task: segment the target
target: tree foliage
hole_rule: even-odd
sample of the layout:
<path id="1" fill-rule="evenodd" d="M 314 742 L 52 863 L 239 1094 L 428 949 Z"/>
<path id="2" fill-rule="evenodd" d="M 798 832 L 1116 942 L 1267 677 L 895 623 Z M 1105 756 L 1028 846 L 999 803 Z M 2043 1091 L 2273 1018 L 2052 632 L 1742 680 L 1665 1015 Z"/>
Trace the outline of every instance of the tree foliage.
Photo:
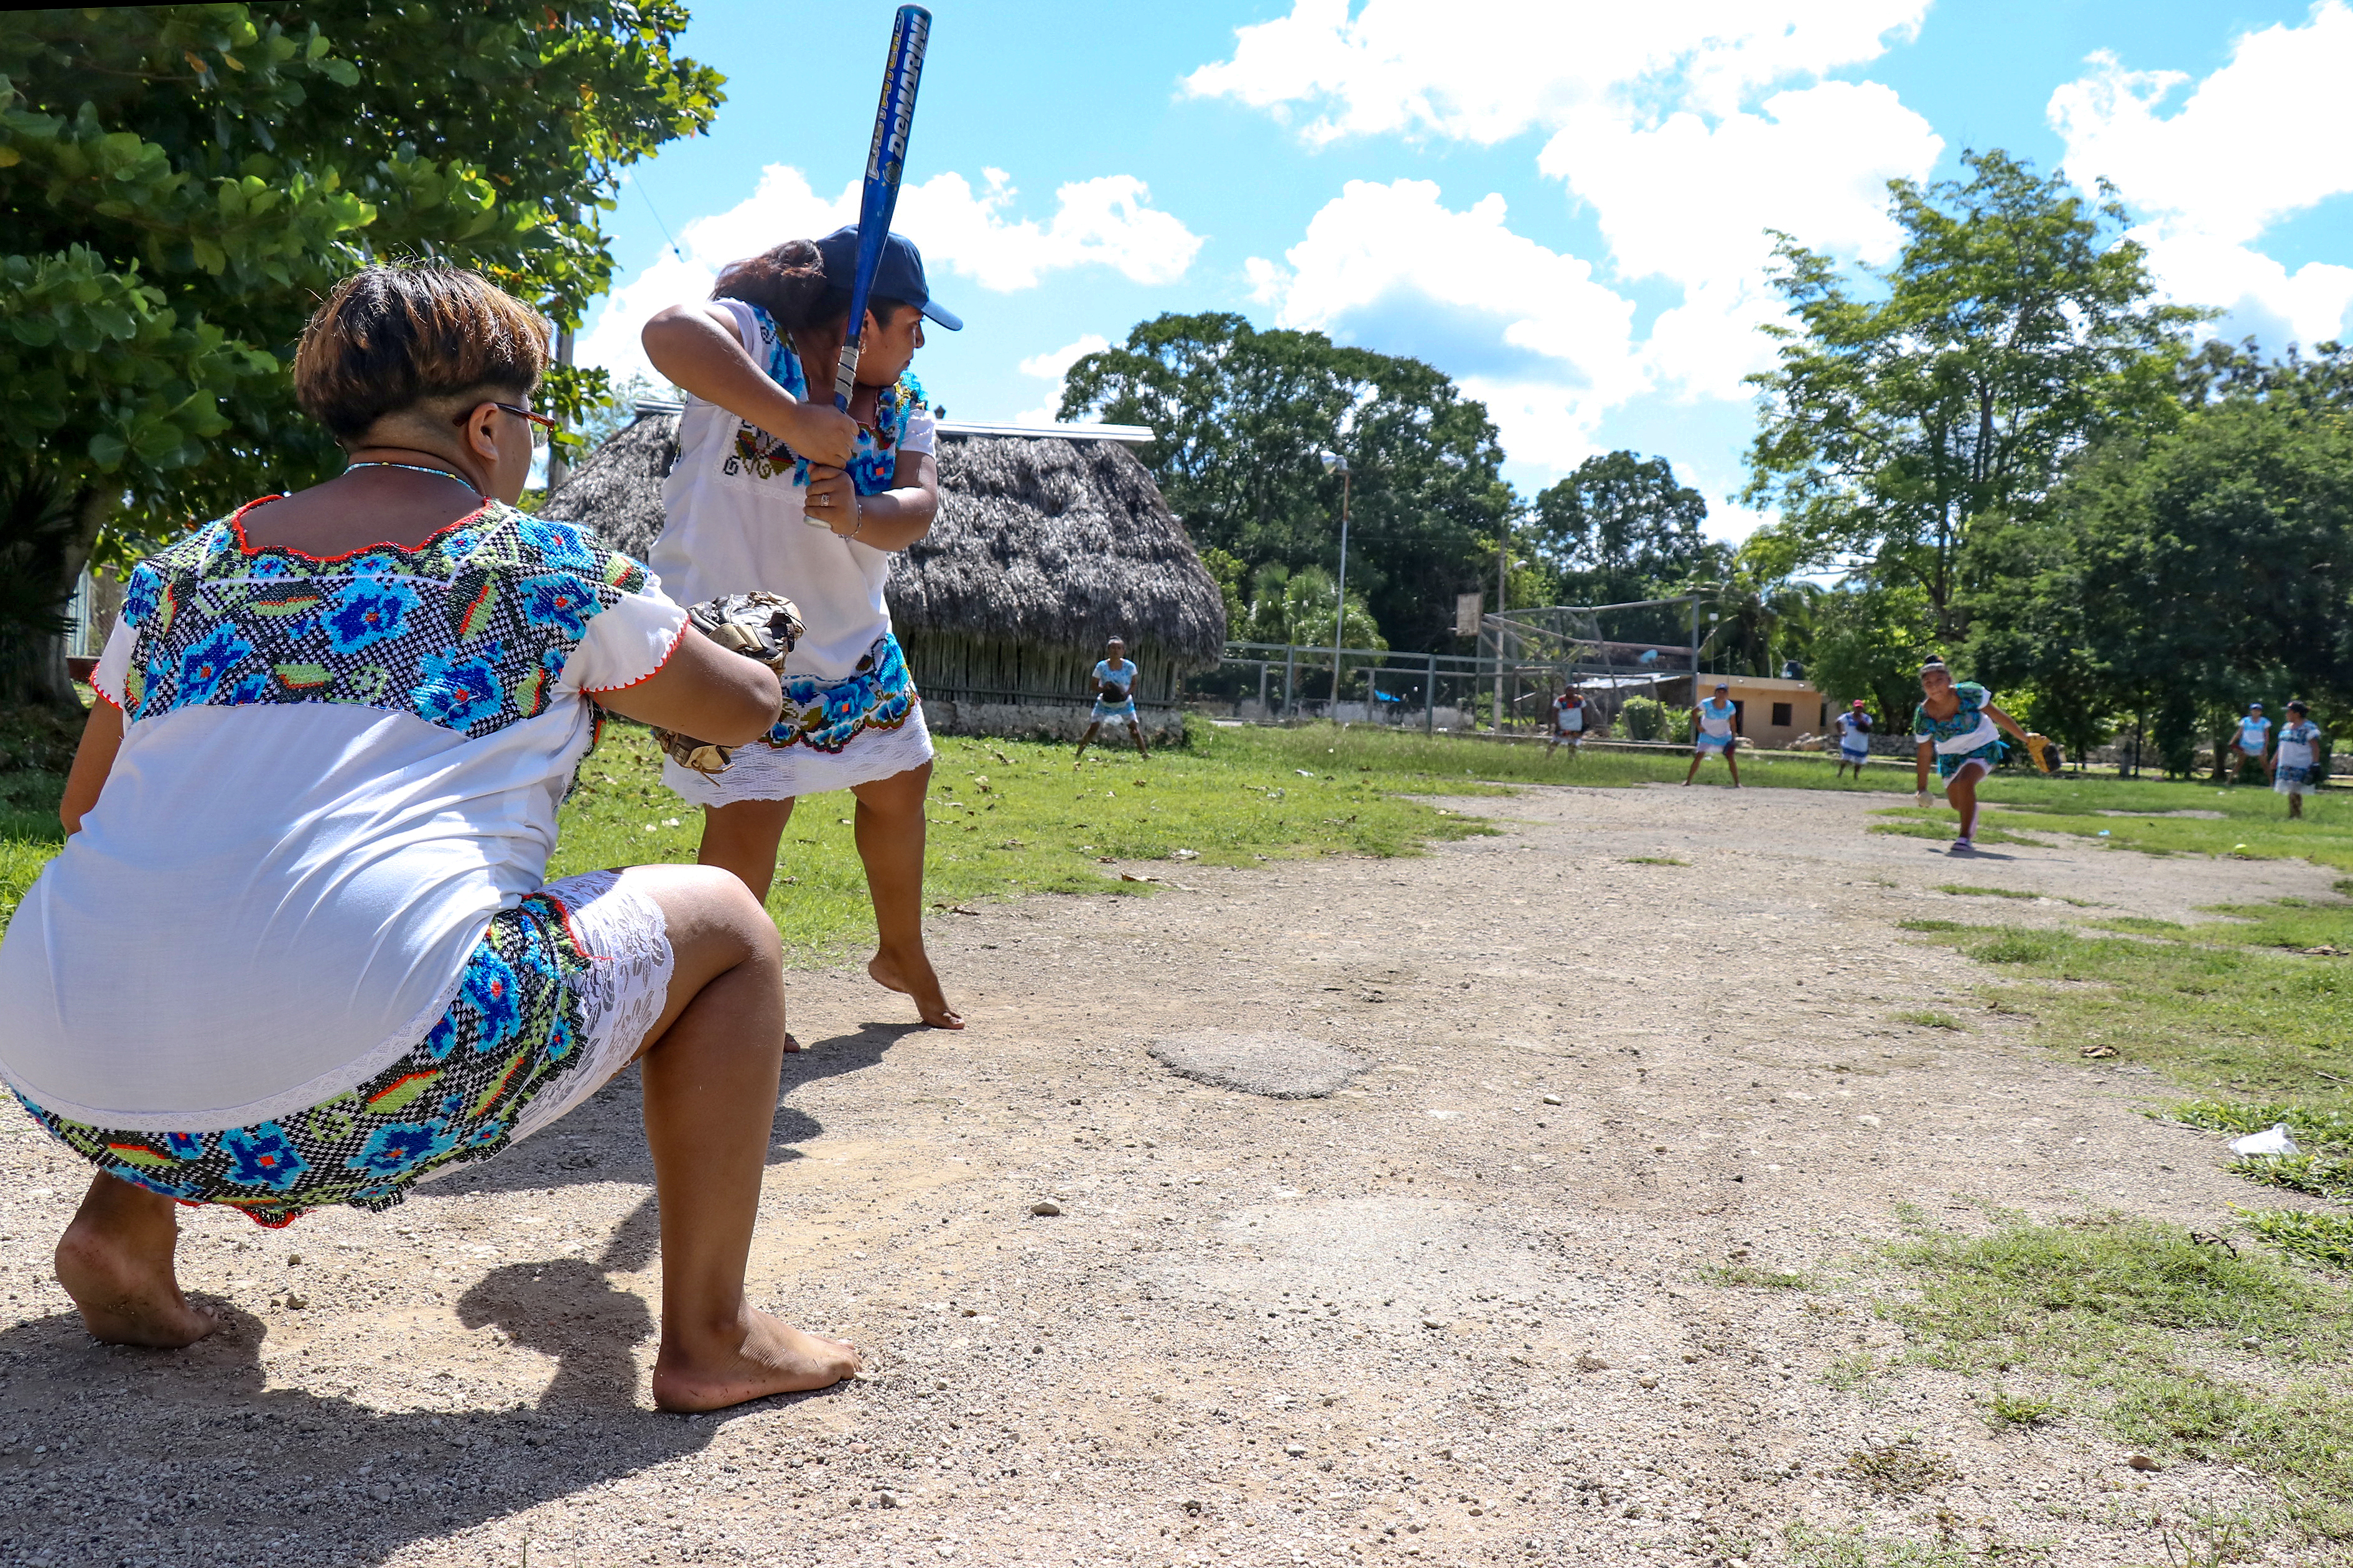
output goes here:
<path id="1" fill-rule="evenodd" d="M 1687 593 L 1696 584 L 1715 582 L 1729 573 L 1732 552 L 1701 531 L 1708 511 L 1704 497 L 1678 479 L 1667 459 L 1620 450 L 1589 457 L 1567 477 L 1540 492 L 1529 509 L 1525 533 L 1552 577 L 1552 594 L 1562 603 L 1583 605 L 1623 604 Z M 1616 641 L 1678 642 L 1689 635 L 1685 612 L 1678 607 L 1620 615 L 1602 629 Z"/>
<path id="2" fill-rule="evenodd" d="M 2146 712 L 2169 771 L 2186 772 L 2198 740 L 2253 698 L 2278 706 L 2294 692 L 2353 701 L 2353 353 L 2326 343 L 2311 362 L 2294 355 L 2269 366 L 2230 348 L 2201 355 L 2182 378 L 2187 414 L 2177 426 L 2146 437 L 2113 439 L 2087 456 L 2056 494 L 2045 518 L 2014 531 L 1986 555 L 1972 654 L 1987 678 L 2033 683 L 2054 711 L 2064 700 L 2089 711 Z"/>
<path id="3" fill-rule="evenodd" d="M 452 4 L 301 1 L 280 5 L 210 5 L 6 12 L 0 28 L 0 477 L 11 494 L 60 497 L 75 525 L 33 564 L 53 616 L 105 523 L 129 546 L 265 492 L 323 478 L 339 461 L 332 443 L 293 408 L 286 369 L 302 320 L 338 278 L 373 257 L 417 256 L 477 268 L 566 324 L 606 288 L 614 267 L 595 212 L 609 205 L 617 171 L 666 141 L 705 128 L 720 102 L 718 75 L 670 50 L 688 16 L 679 0 L 587 0 L 559 12 L 520 0 Z M 576 376 L 548 388 L 552 406 L 575 418 L 602 384 Z"/>
<path id="4" fill-rule="evenodd" d="M 2057 176 L 2039 179 L 2026 163 L 1999 151 L 1964 154 L 1967 177 L 1931 184 L 1891 181 L 1892 214 L 1906 237 L 1894 267 L 1849 280 L 1831 258 L 1779 236 L 1778 284 L 1796 323 L 1766 329 L 1781 340 L 1777 366 L 1750 378 L 1764 393 L 1765 411 L 1750 455 L 1749 503 L 1775 505 L 1816 564 L 1858 564 L 1886 587 L 1907 586 L 1925 595 L 1936 636 L 1956 642 L 1965 630 L 1965 551 L 1975 535 L 2040 508 L 2074 455 L 2104 435 L 2161 422 L 2171 409 L 2183 335 L 2200 311 L 2151 302 L 2153 285 L 2141 246 L 2112 237 L 2124 215 L 2115 202 L 2088 203 Z"/>
<path id="5" fill-rule="evenodd" d="M 1363 597 L 1388 643 L 1413 649 L 1438 647 L 1451 636 L 1454 595 L 1480 587 L 1479 556 L 1492 579 L 1495 545 L 1516 504 L 1500 472 L 1503 455 L 1484 405 L 1461 397 L 1447 376 L 1419 361 L 1335 344 L 1319 332 L 1257 330 L 1236 313 L 1166 314 L 1136 326 L 1124 344 L 1081 358 L 1066 374 L 1060 415 L 1149 426 L 1157 438 L 1142 455 L 1198 544 L 1225 551 L 1250 568 L 1337 569 L 1342 484 L 1315 459 L 1325 449 L 1345 455 L 1351 468 L 1350 598 Z"/>

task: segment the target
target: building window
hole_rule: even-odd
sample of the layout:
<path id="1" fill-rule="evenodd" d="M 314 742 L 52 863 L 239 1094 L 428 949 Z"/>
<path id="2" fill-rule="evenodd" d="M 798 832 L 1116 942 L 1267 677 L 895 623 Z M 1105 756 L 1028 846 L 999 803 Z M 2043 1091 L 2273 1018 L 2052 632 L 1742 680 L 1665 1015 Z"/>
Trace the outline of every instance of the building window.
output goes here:
<path id="1" fill-rule="evenodd" d="M 1776 703 L 1771 705 L 1771 724 L 1776 727 L 1789 727 L 1792 722 L 1792 703 Z"/>

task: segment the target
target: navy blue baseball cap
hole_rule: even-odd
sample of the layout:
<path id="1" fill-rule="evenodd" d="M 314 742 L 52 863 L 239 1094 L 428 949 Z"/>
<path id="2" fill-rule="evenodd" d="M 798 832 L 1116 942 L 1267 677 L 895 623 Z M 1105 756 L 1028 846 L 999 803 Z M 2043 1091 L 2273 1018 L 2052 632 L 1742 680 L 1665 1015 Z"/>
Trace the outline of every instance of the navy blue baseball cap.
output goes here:
<path id="1" fill-rule="evenodd" d="M 894 232 L 886 237 L 871 289 L 872 295 L 906 301 L 918 307 L 923 316 L 948 331 L 961 331 L 963 320 L 930 300 L 920 252 L 912 241 Z M 817 241 L 829 285 L 838 279 L 845 288 L 857 272 L 859 229 L 849 225 Z"/>

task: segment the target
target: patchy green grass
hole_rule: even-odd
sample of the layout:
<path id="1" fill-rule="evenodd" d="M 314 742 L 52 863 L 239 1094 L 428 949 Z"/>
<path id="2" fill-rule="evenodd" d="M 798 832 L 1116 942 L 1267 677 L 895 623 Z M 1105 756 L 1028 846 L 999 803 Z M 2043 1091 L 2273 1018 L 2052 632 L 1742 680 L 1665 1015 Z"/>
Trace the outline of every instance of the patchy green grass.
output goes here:
<path id="1" fill-rule="evenodd" d="M 1974 897 L 1986 897 L 2031 901 L 2044 897 L 2036 891 L 1954 883 L 1937 885 L 1936 890 L 1953 896 Z"/>
<path id="2" fill-rule="evenodd" d="M 1040 892 L 1149 893 L 1153 882 L 1124 881 L 1103 862 L 1129 862 L 1129 874 L 1180 881 L 1189 865 L 1240 866 L 1324 854 L 1411 855 L 1429 843 L 1495 831 L 1473 817 L 1407 796 L 1404 791 L 1496 795 L 1503 790 L 1394 770 L 1376 772 L 1345 759 L 1335 731 L 1325 748 L 1268 745 L 1257 731 L 1211 731 L 1198 747 L 1162 749 L 1142 763 L 1132 752 L 1093 752 L 1074 770 L 1070 746 L 939 737 L 928 814 L 926 892 L 938 919 L 982 901 Z M 692 860 L 702 817 L 660 784 L 658 757 L 642 729 L 614 724 L 565 805 L 553 876 L 616 864 Z M 806 963 L 828 960 L 871 938 L 871 910 L 851 836 L 852 800 L 846 793 L 804 798 L 786 830 L 769 907 L 789 948 Z M 1139 871 L 1133 862 L 1163 862 Z"/>
<path id="3" fill-rule="evenodd" d="M 1774 1289 L 1806 1289 L 1812 1285 L 1811 1278 L 1806 1274 L 1762 1269 L 1745 1264 L 1704 1266 L 1698 1272 L 1703 1282 L 1728 1288 L 1752 1288 Z"/>
<path id="4" fill-rule="evenodd" d="M 65 780 L 61 773 L 30 770 L 0 773 L 0 921 L 4 921 L 63 841 L 64 834 L 57 815 Z"/>
<path id="5" fill-rule="evenodd" d="M 2006 1390 L 1996 1390 L 1987 1400 L 1987 1412 L 1989 1423 L 1999 1428 L 2029 1428 L 2051 1423 L 2060 1413 L 2059 1402 L 2052 1399 L 2013 1394 Z"/>
<path id="6" fill-rule="evenodd" d="M 1686 867 L 1691 863 L 1676 858 L 1662 856 L 1628 857 L 1623 863 L 1641 865 L 1674 867 Z"/>
<path id="7" fill-rule="evenodd" d="M 1938 1010 L 1921 1009 L 1900 1011 L 1891 1016 L 1894 1021 L 1916 1026 L 1960 1032 L 1964 1027 L 1960 1020 L 1953 1015 Z"/>
<path id="8" fill-rule="evenodd" d="M 1801 1568 L 1973 1568 L 1974 1554 L 1962 1541 L 1949 1538 L 1918 1541 L 1873 1536 L 1861 1525 L 1829 1531 L 1803 1522 L 1792 1522 L 1784 1528 L 1783 1543 L 1791 1563 Z"/>
<path id="9" fill-rule="evenodd" d="M 2062 1051 L 2103 1045 L 2115 1048 L 2118 1060 L 2149 1066 L 2207 1100 L 2291 1107 L 2353 1133 L 2353 1095 L 2340 1070 L 2353 1055 L 2353 961 L 2306 956 L 2299 950 L 2331 935 L 2353 948 L 2353 905 L 2230 908 L 2226 919 L 2186 927 L 2156 921 L 2105 921 L 2089 931 L 1920 921 L 1899 921 L 1902 928 L 1952 945 L 1999 972 L 2002 1005 L 2032 1016 L 2041 1040 Z"/>
<path id="10" fill-rule="evenodd" d="M 1905 1236 L 1882 1250 L 1917 1294 L 1878 1301 L 1879 1311 L 1906 1331 L 1903 1362 L 1980 1377 L 2024 1367 L 2065 1380 L 2081 1393 L 2085 1414 L 2118 1441 L 2152 1455 L 2239 1464 L 2280 1482 L 2286 1512 L 2300 1528 L 2329 1540 L 2353 1539 L 2353 1394 L 2345 1376 L 2353 1361 L 2353 1293 L 2262 1254 L 2205 1244 L 2181 1227 L 2110 1214 L 2044 1225 L 2004 1211 L 1979 1235 L 1940 1229 L 1907 1211 Z"/>

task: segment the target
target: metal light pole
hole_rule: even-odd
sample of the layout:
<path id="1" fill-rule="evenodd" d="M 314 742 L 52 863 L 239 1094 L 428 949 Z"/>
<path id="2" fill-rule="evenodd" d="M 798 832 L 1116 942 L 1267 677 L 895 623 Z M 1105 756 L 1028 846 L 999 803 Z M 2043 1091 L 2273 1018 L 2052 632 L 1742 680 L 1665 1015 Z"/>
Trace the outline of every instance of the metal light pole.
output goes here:
<path id="1" fill-rule="evenodd" d="M 1336 472 L 1343 479 L 1343 507 L 1340 542 L 1338 582 L 1336 596 L 1332 698 L 1335 716 L 1340 695 L 1342 648 L 1344 645 L 1345 578 L 1350 513 L 1351 472 L 1345 457 L 1329 451 L 1319 453 L 1319 460 L 1326 473 Z"/>
<path id="2" fill-rule="evenodd" d="M 1504 631 L 1498 624 L 1493 640 L 1495 660 L 1493 675 L 1493 731 L 1499 735 L 1504 733 Z M 1500 524 L 1496 613 L 1500 617 L 1507 609 L 1507 576 L 1510 551 L 1510 529 L 1507 516 Z"/>

